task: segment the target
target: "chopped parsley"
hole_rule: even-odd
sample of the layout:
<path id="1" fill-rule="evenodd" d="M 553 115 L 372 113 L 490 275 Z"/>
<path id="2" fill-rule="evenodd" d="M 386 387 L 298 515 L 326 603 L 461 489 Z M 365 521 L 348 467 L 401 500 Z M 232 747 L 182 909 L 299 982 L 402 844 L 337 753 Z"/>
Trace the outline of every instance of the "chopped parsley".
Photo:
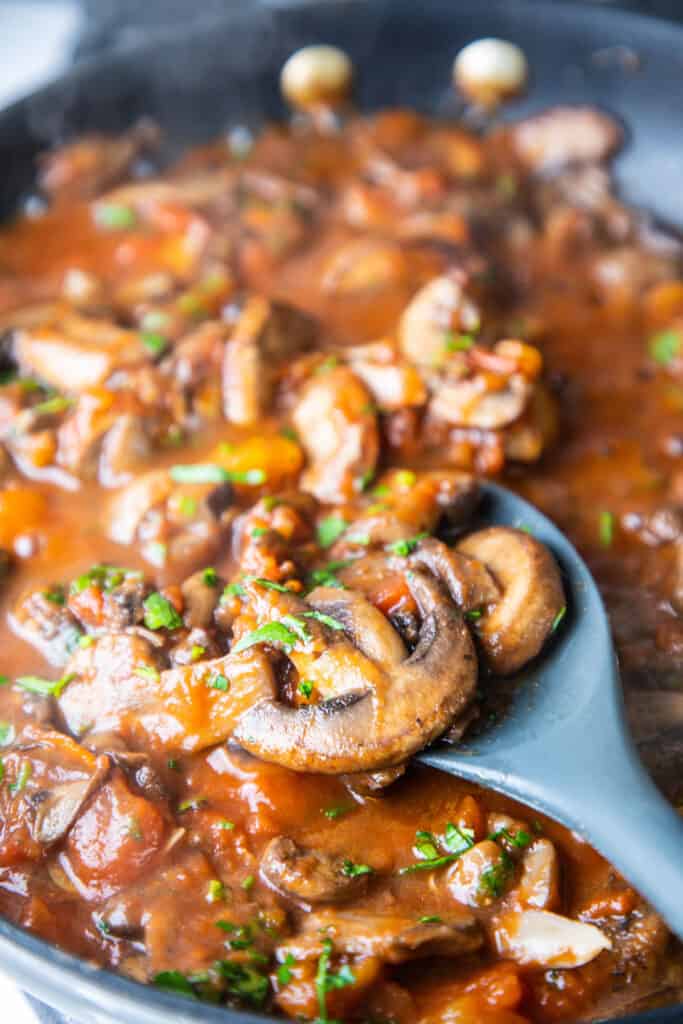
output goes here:
<path id="1" fill-rule="evenodd" d="M 345 859 L 342 866 L 342 874 L 347 877 L 352 878 L 364 876 L 372 874 L 375 870 L 368 865 L 355 863 L 349 859 Z"/>
<path id="2" fill-rule="evenodd" d="M 15 732 L 14 728 L 11 723 L 4 721 L 0 721 L 0 746 L 6 746 L 13 742 Z"/>
<path id="3" fill-rule="evenodd" d="M 608 511 L 604 511 L 600 513 L 599 522 L 599 538 L 601 546 L 606 547 L 610 547 L 614 539 L 614 531 L 615 521 L 614 514 Z"/>
<path id="4" fill-rule="evenodd" d="M 270 531 L 268 527 L 254 527 L 251 531 L 250 536 L 255 539 L 259 538 L 268 534 Z"/>
<path id="5" fill-rule="evenodd" d="M 209 903 L 213 903 L 223 901 L 225 898 L 225 888 L 222 882 L 217 879 L 212 879 L 209 881 L 206 899 Z"/>
<path id="6" fill-rule="evenodd" d="M 241 884 L 242 889 L 248 892 L 254 887 L 255 881 L 255 876 L 251 874 L 244 878 Z"/>
<path id="7" fill-rule="evenodd" d="M 58 698 L 66 687 L 75 677 L 76 673 L 69 673 L 54 682 L 34 675 L 21 676 L 16 679 L 16 684 L 26 691 L 45 697 L 51 696 Z"/>
<path id="8" fill-rule="evenodd" d="M 415 853 L 418 859 L 415 863 L 400 869 L 399 874 L 403 875 L 421 871 L 437 869 L 453 862 L 474 845 L 474 831 L 469 828 L 457 826 L 447 822 L 441 842 L 433 833 L 423 830 L 417 831 L 414 846 Z M 447 852 L 443 854 L 439 846 L 444 847 Z"/>
<path id="9" fill-rule="evenodd" d="M 279 431 L 280 435 L 284 438 L 295 443 L 299 441 L 299 437 L 297 431 L 293 427 L 289 426 L 283 426 Z"/>
<path id="10" fill-rule="evenodd" d="M 567 606 L 565 605 L 560 608 L 555 617 L 551 625 L 551 633 L 554 633 L 559 627 L 561 623 L 565 617 L 567 612 Z"/>
<path id="11" fill-rule="evenodd" d="M 245 581 L 255 583 L 265 588 L 279 592 L 288 594 L 292 592 L 284 585 L 261 577 L 251 576 L 246 576 Z"/>
<path id="12" fill-rule="evenodd" d="M 330 355 L 316 367 L 315 372 L 317 374 L 323 374 L 329 372 L 337 367 L 339 361 L 336 355 Z"/>
<path id="13" fill-rule="evenodd" d="M 212 677 L 209 683 L 210 688 L 224 692 L 228 692 L 230 688 L 230 681 L 224 674 L 219 674 L 213 677 Z"/>
<path id="14" fill-rule="evenodd" d="M 131 229 L 135 227 L 137 220 L 134 210 L 129 207 L 122 204 L 110 203 L 98 203 L 95 208 L 94 214 L 94 218 L 97 225 L 108 230 L 122 230 Z"/>
<path id="15" fill-rule="evenodd" d="M 151 666 L 142 665 L 134 668 L 134 674 L 139 677 L 145 679 L 155 682 L 159 680 L 160 676 L 158 671 Z"/>
<path id="16" fill-rule="evenodd" d="M 173 630 L 180 628 L 183 624 L 182 619 L 170 601 L 158 592 L 153 592 L 142 602 L 145 610 L 144 619 L 145 626 L 152 630 L 164 629 Z"/>
<path id="17" fill-rule="evenodd" d="M 496 899 L 502 896 L 513 871 L 513 863 L 506 851 L 501 851 L 501 856 L 498 863 L 485 869 L 480 876 L 478 890 L 480 894 Z"/>
<path id="18" fill-rule="evenodd" d="M 424 924 L 438 924 L 442 923 L 442 918 L 437 915 L 424 915 L 419 918 L 419 923 Z"/>
<path id="19" fill-rule="evenodd" d="M 54 585 L 43 591 L 43 595 L 47 601 L 57 606 L 63 606 L 66 600 L 64 588 L 62 585 Z"/>
<path id="20" fill-rule="evenodd" d="M 315 610 L 307 612 L 303 612 L 303 617 L 312 619 L 319 622 L 331 629 L 337 631 L 344 631 L 344 625 L 338 620 L 333 617 Z"/>
<path id="21" fill-rule="evenodd" d="M 153 980 L 155 986 L 165 991 L 195 999 L 197 998 L 194 990 L 188 979 L 179 971 L 173 970 L 158 973 Z"/>
<path id="22" fill-rule="evenodd" d="M 330 820 L 336 820 L 346 814 L 351 810 L 351 807 L 343 805 L 334 805 L 322 810 L 323 815 Z"/>
<path id="23" fill-rule="evenodd" d="M 199 810 L 208 803 L 207 797 L 199 797 L 189 798 L 183 801 L 179 804 L 177 809 L 180 814 L 190 811 Z"/>
<path id="24" fill-rule="evenodd" d="M 224 830 L 234 830 L 236 826 L 235 827 L 235 823 L 226 819 L 222 819 L 222 820 L 218 822 L 218 828 Z"/>
<path id="25" fill-rule="evenodd" d="M 387 545 L 385 550 L 402 557 L 407 557 L 412 554 L 422 540 L 428 536 L 428 533 L 422 532 L 411 538 L 400 539 Z"/>
<path id="26" fill-rule="evenodd" d="M 533 838 L 525 829 L 520 829 L 513 833 L 506 828 L 502 828 L 488 835 L 488 839 L 497 842 L 502 838 L 515 848 L 523 850 L 532 843 Z"/>
<path id="27" fill-rule="evenodd" d="M 194 663 L 201 659 L 202 656 L 206 653 L 206 649 L 204 646 L 197 644 L 193 644 L 190 653 L 190 659 L 192 663 Z"/>
<path id="28" fill-rule="evenodd" d="M 88 571 L 75 579 L 71 585 L 71 594 L 78 594 L 91 587 L 95 587 L 109 593 L 126 580 L 142 580 L 142 575 L 141 571 L 104 564 L 97 564 Z"/>
<path id="29" fill-rule="evenodd" d="M 348 965 L 343 965 L 336 974 L 329 969 L 333 950 L 333 945 L 331 939 L 325 938 L 322 945 L 322 952 L 319 958 L 315 979 L 315 986 L 318 1003 L 318 1018 L 316 1024 L 332 1024 L 327 1011 L 327 994 L 332 990 L 342 988 L 355 983 L 355 977 Z"/>
<path id="30" fill-rule="evenodd" d="M 444 342 L 444 348 L 447 352 L 466 351 L 472 348 L 475 343 L 474 338 L 469 334 L 459 334 L 449 330 L 445 335 Z"/>
<path id="31" fill-rule="evenodd" d="M 330 547 L 344 532 L 349 524 L 345 519 L 340 516 L 331 515 L 325 518 L 319 522 L 317 529 L 317 537 L 319 545 L 324 548 Z"/>
<path id="32" fill-rule="evenodd" d="M 141 343 L 152 355 L 156 356 L 162 354 L 168 346 L 168 340 L 161 334 L 151 331 L 143 331 L 140 335 L 140 339 Z"/>
<path id="33" fill-rule="evenodd" d="M 298 686 L 299 693 L 307 699 L 311 697 L 313 691 L 314 685 L 311 680 L 301 680 Z"/>
<path id="34" fill-rule="evenodd" d="M 95 642 L 95 638 L 91 635 L 85 635 L 79 636 L 78 643 L 78 647 L 84 649 L 91 647 Z"/>
<path id="35" fill-rule="evenodd" d="M 683 335 L 680 331 L 673 329 L 668 329 L 658 333 L 650 338 L 648 344 L 648 349 L 650 357 L 656 362 L 661 365 L 667 365 L 675 361 L 679 356 L 683 355 Z"/>
<path id="36" fill-rule="evenodd" d="M 465 612 L 464 616 L 466 620 L 472 621 L 476 621 L 480 619 L 483 614 L 483 610 L 479 609 L 472 609 Z"/>
<path id="37" fill-rule="evenodd" d="M 196 500 L 188 495 L 184 495 L 179 499 L 178 508 L 180 513 L 184 518 L 191 519 L 196 516 L 198 509 L 198 504 Z"/>
<path id="38" fill-rule="evenodd" d="M 171 467 L 170 472 L 171 479 L 176 483 L 187 484 L 217 484 L 229 482 L 231 478 L 230 473 L 220 465 L 214 464 L 195 464 L 193 465 L 175 465 Z"/>
<path id="39" fill-rule="evenodd" d="M 287 985 L 292 980 L 293 974 L 290 968 L 297 962 L 292 954 L 288 953 L 277 969 L 276 976 L 279 984 L 283 986 Z"/>
<path id="40" fill-rule="evenodd" d="M 220 603 L 226 603 L 230 598 L 237 597 L 242 597 L 246 596 L 246 590 L 241 584 L 234 582 L 226 585 L 221 596 Z"/>
<path id="41" fill-rule="evenodd" d="M 360 546 L 367 546 L 371 543 L 371 539 L 369 534 L 355 534 L 353 535 L 348 535 L 347 540 L 351 543 Z"/>
<path id="42" fill-rule="evenodd" d="M 18 774 L 14 783 L 10 784 L 9 789 L 13 794 L 17 794 L 23 790 L 31 776 L 32 772 L 32 767 L 30 761 L 22 761 Z"/>
<path id="43" fill-rule="evenodd" d="M 344 584 L 340 581 L 336 575 L 337 571 L 345 568 L 352 564 L 352 559 L 332 561 L 320 569 L 312 571 L 309 576 L 309 584 L 317 586 L 326 586 L 344 589 Z"/>
<path id="44" fill-rule="evenodd" d="M 207 567 L 202 572 L 202 581 L 204 585 L 211 587 L 216 587 L 219 581 L 216 569 L 212 567 Z"/>
<path id="45" fill-rule="evenodd" d="M 273 621 L 265 624 L 252 631 L 245 633 L 231 650 L 233 654 L 239 653 L 255 645 L 263 643 L 275 646 L 294 647 L 298 640 L 298 636 L 281 621 Z"/>
<path id="46" fill-rule="evenodd" d="M 243 1002 L 255 1008 L 262 1007 L 268 995 L 269 987 L 268 977 L 250 966 L 234 961 L 224 960 L 218 962 L 217 966 L 224 981 L 229 994 L 235 996 Z"/>
<path id="47" fill-rule="evenodd" d="M 180 769 L 179 761 L 174 758 L 169 758 L 167 761 L 167 768 L 171 770 L 175 770 L 176 771 Z"/>

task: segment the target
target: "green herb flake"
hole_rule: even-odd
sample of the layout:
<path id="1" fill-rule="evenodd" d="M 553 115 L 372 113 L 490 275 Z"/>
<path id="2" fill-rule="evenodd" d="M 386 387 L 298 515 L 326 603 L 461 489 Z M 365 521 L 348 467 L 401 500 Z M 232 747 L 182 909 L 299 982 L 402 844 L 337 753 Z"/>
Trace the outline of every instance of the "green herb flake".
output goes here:
<path id="1" fill-rule="evenodd" d="M 127 831 L 129 836 L 134 840 L 138 842 L 143 841 L 143 836 L 138 819 L 134 816 L 130 815 L 128 819 Z"/>
<path id="2" fill-rule="evenodd" d="M 343 623 L 329 615 L 320 612 L 316 610 L 303 613 L 303 617 L 312 619 L 322 624 L 335 631 L 343 631 L 344 627 Z"/>
<path id="3" fill-rule="evenodd" d="M 349 525 L 347 521 L 340 516 L 333 515 L 327 517 L 319 522 L 317 529 L 317 537 L 319 545 L 324 548 L 330 547 L 344 532 Z"/>
<path id="4" fill-rule="evenodd" d="M 180 499 L 178 505 L 179 512 L 185 519 L 191 519 L 196 516 L 198 509 L 198 502 L 193 498 L 188 495 L 183 495 Z"/>
<path id="5" fill-rule="evenodd" d="M 57 606 L 63 606 L 66 600 L 64 587 L 60 585 L 55 585 L 43 591 L 43 595 L 47 601 Z"/>
<path id="6" fill-rule="evenodd" d="M 98 203 L 95 208 L 94 217 L 96 224 L 100 227 L 109 230 L 128 230 L 136 227 L 137 219 L 134 210 L 127 206 L 121 204 L 109 203 Z"/>
<path id="7" fill-rule="evenodd" d="M 327 373 L 336 368 L 339 362 L 338 357 L 334 355 L 330 355 L 325 359 L 316 367 L 315 372 L 318 375 Z"/>
<path id="8" fill-rule="evenodd" d="M 368 865 L 355 863 L 349 859 L 344 859 L 342 867 L 342 872 L 344 876 L 351 878 L 359 877 L 369 875 L 373 873 L 374 869 Z"/>
<path id="9" fill-rule="evenodd" d="M 444 340 L 444 347 L 447 352 L 467 351 L 472 348 L 475 343 L 474 338 L 469 334 L 458 334 L 452 331 L 447 331 Z"/>
<path id="10" fill-rule="evenodd" d="M 351 807 L 347 805 L 335 805 L 322 809 L 322 814 L 330 820 L 336 820 L 350 812 Z"/>
<path id="11" fill-rule="evenodd" d="M 217 966 L 224 981 L 229 994 L 239 999 L 244 1003 L 257 1009 L 262 1007 L 267 998 L 269 990 L 269 982 L 268 977 L 255 969 L 245 964 L 230 960 L 218 961 Z"/>
<path id="12" fill-rule="evenodd" d="M 419 918 L 419 923 L 424 924 L 442 924 L 442 918 L 437 915 L 424 915 Z"/>
<path id="13" fill-rule="evenodd" d="M 648 351 L 651 358 L 660 365 L 667 365 L 672 363 L 683 354 L 683 335 L 680 331 L 673 329 L 669 329 L 658 333 L 650 338 L 648 344 Z"/>
<path id="14" fill-rule="evenodd" d="M 160 355 L 165 351 L 168 346 L 168 340 L 161 334 L 150 331 L 143 331 L 140 335 L 140 341 L 144 348 L 154 356 Z"/>
<path id="15" fill-rule="evenodd" d="M 295 429 L 289 426 L 283 426 L 279 431 L 280 436 L 284 438 L 293 442 L 298 443 L 299 439 L 299 435 Z"/>
<path id="16" fill-rule="evenodd" d="M 498 863 L 487 868 L 480 875 L 478 890 L 481 894 L 486 895 L 494 899 L 499 899 L 504 893 L 513 870 L 513 863 L 510 857 L 502 850 L 500 859 Z"/>
<path id="17" fill-rule="evenodd" d="M 250 535 L 252 539 L 257 539 L 268 534 L 270 531 L 270 529 L 266 527 L 254 527 L 251 531 Z"/>
<path id="18" fill-rule="evenodd" d="M 92 636 L 86 634 L 79 637 L 78 642 L 79 648 L 86 649 L 94 645 L 96 639 Z"/>
<path id="19" fill-rule="evenodd" d="M 567 606 L 565 605 L 560 608 L 552 622 L 551 629 L 551 633 L 555 633 L 566 616 L 567 610 Z"/>
<path id="20" fill-rule="evenodd" d="M 286 986 L 292 980 L 293 974 L 290 968 L 297 962 L 292 954 L 288 953 L 277 969 L 276 975 L 279 985 Z"/>
<path id="21" fill-rule="evenodd" d="M 0 721 L 0 747 L 7 746 L 13 742 L 15 734 L 14 726 L 10 723 L 5 721 Z"/>
<path id="22" fill-rule="evenodd" d="M 298 691 L 301 695 L 307 699 L 311 697 L 314 687 L 313 681 L 308 680 L 301 680 L 298 686 Z"/>
<path id="23" fill-rule="evenodd" d="M 520 829 L 513 833 L 508 829 L 502 828 L 486 837 L 491 841 L 498 842 L 502 839 L 512 846 L 518 849 L 525 849 L 533 842 L 533 838 L 525 829 Z"/>
<path id="24" fill-rule="evenodd" d="M 608 511 L 602 511 L 599 517 L 599 539 L 602 547 L 609 547 L 613 543 L 614 537 L 615 519 L 614 514 Z"/>
<path id="25" fill-rule="evenodd" d="M 228 830 L 230 831 L 235 829 L 235 823 L 226 819 L 221 819 L 217 824 L 219 829 L 224 830 Z"/>
<path id="26" fill-rule="evenodd" d="M 325 938 L 322 945 L 322 952 L 319 958 L 315 979 L 315 987 L 318 1004 L 318 1016 L 316 1024 L 332 1024 L 328 1015 L 327 1006 L 327 995 L 329 991 L 345 987 L 355 982 L 355 977 L 348 965 L 343 965 L 336 974 L 330 971 L 330 963 L 333 951 L 333 945 L 331 939 Z"/>
<path id="27" fill-rule="evenodd" d="M 210 903 L 214 903 L 222 901 L 225 899 L 225 888 L 222 882 L 216 878 L 209 881 L 206 899 Z"/>
<path id="28" fill-rule="evenodd" d="M 354 563 L 352 559 L 332 561 L 320 569 L 314 570 L 309 574 L 308 582 L 311 587 L 316 586 L 321 586 L 332 587 L 340 589 L 345 589 L 344 584 L 338 578 L 336 574 L 338 571 L 348 567 Z"/>
<path id="29" fill-rule="evenodd" d="M 157 987 L 165 991 L 176 994 L 182 995 L 189 998 L 196 999 L 196 995 L 192 986 L 186 977 L 178 970 L 160 972 L 153 978 L 153 984 Z"/>
<path id="30" fill-rule="evenodd" d="M 158 682 L 160 678 L 159 672 L 151 666 L 142 665 L 134 667 L 134 674 L 139 677 L 154 682 Z"/>
<path id="31" fill-rule="evenodd" d="M 482 609 L 472 609 L 465 612 L 464 617 L 469 621 L 477 621 L 482 617 L 483 613 Z"/>
<path id="32" fill-rule="evenodd" d="M 298 641 L 304 645 L 310 642 L 311 638 L 306 623 L 296 616 L 286 615 L 282 617 L 281 622 L 296 635 Z"/>
<path id="33" fill-rule="evenodd" d="M 142 602 L 145 610 L 144 619 L 145 626 L 152 630 L 164 629 L 173 630 L 180 628 L 183 624 L 182 619 L 170 601 L 158 592 L 153 592 Z"/>
<path id="34" fill-rule="evenodd" d="M 180 770 L 180 765 L 178 760 L 174 758 L 169 758 L 167 761 L 167 768 L 176 771 Z"/>
<path id="35" fill-rule="evenodd" d="M 216 569 L 212 567 L 207 567 L 202 572 L 202 581 L 205 586 L 214 588 L 218 586 L 219 580 Z"/>
<path id="36" fill-rule="evenodd" d="M 101 934 L 105 936 L 111 935 L 112 930 L 109 922 L 105 919 L 100 917 L 96 917 L 94 922 L 96 927 Z"/>
<path id="37" fill-rule="evenodd" d="M 415 551 L 421 540 L 427 537 L 429 533 L 423 532 L 411 538 L 400 539 L 385 546 L 385 550 L 401 557 L 407 557 Z"/>
<path id="38" fill-rule="evenodd" d="M 181 802 L 178 806 L 178 813 L 182 814 L 191 811 L 195 811 L 200 809 L 205 806 L 208 802 L 207 798 L 199 796 L 199 797 L 189 798 Z"/>
<path id="39" fill-rule="evenodd" d="M 69 673 L 54 682 L 37 676 L 29 675 L 16 678 L 16 684 L 26 691 L 45 697 L 52 696 L 58 698 L 66 687 L 75 677 L 75 673 Z"/>
<path id="40" fill-rule="evenodd" d="M 242 889 L 248 892 L 252 890 L 255 884 L 255 876 L 250 874 L 244 878 L 241 884 Z"/>
<path id="41" fill-rule="evenodd" d="M 190 655 L 190 659 L 191 663 L 194 663 L 201 659 L 206 652 L 206 648 L 204 646 L 197 644 L 193 644 L 191 648 Z"/>
<path id="42" fill-rule="evenodd" d="M 221 596 L 220 603 L 226 603 L 234 597 L 245 597 L 247 592 L 241 584 L 234 582 L 226 585 Z"/>
<path id="43" fill-rule="evenodd" d="M 474 830 L 468 827 L 460 827 L 448 822 L 444 831 L 444 845 L 449 852 L 459 855 L 474 846 L 475 836 Z"/>
<path id="44" fill-rule="evenodd" d="M 275 646 L 294 647 L 298 640 L 297 635 L 282 622 L 273 621 L 265 624 L 252 631 L 245 633 L 231 650 L 233 654 L 239 653 L 255 645 L 263 643 Z"/>
<path id="45" fill-rule="evenodd" d="M 246 581 L 255 583 L 267 589 L 283 593 L 290 594 L 291 592 L 287 587 L 279 583 L 261 577 L 251 576 L 245 576 Z"/>
<path id="46" fill-rule="evenodd" d="M 32 767 L 30 761 L 22 761 L 20 767 L 19 772 L 14 782 L 9 787 L 10 791 L 15 795 L 21 792 L 25 787 L 32 774 Z"/>
<path id="47" fill-rule="evenodd" d="M 230 682 L 226 676 L 222 674 L 218 674 L 210 679 L 209 684 L 210 688 L 224 692 L 228 692 L 230 688 Z"/>
<path id="48" fill-rule="evenodd" d="M 39 403 L 32 407 L 31 411 L 36 414 L 41 415 L 57 415 L 69 409 L 74 403 L 74 399 L 59 395 L 57 395 Z"/>
<path id="49" fill-rule="evenodd" d="M 231 478 L 229 472 L 217 464 L 191 464 L 189 465 L 173 465 L 170 470 L 170 477 L 174 482 L 182 484 L 219 484 L 229 482 Z"/>
<path id="50" fill-rule="evenodd" d="M 0 760 L 0 781 L 1 783 L 4 779 L 5 773 L 5 769 L 4 762 L 1 758 Z"/>

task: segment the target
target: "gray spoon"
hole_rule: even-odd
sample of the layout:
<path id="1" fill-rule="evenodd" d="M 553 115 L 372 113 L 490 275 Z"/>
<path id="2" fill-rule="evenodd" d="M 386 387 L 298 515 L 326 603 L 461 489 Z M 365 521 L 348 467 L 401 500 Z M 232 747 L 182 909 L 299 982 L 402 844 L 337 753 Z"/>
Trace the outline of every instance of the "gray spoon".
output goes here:
<path id="1" fill-rule="evenodd" d="M 526 528 L 553 551 L 562 569 L 568 605 L 567 614 L 549 645 L 519 678 L 511 707 L 502 720 L 475 739 L 453 746 L 439 745 L 420 753 L 418 761 L 504 793 L 574 829 L 604 855 L 663 917 L 673 932 L 683 939 L 683 822 L 659 792 L 643 768 L 625 722 L 620 679 L 606 612 L 596 585 L 583 560 L 564 535 L 535 508 L 502 486 L 486 483 L 480 521 L 482 526 L 501 524 Z"/>

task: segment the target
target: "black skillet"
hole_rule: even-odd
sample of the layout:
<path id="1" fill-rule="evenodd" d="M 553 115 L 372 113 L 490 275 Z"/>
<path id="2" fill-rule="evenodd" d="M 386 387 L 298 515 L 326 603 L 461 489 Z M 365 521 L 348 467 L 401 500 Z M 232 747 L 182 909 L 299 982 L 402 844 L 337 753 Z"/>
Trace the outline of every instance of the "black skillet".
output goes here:
<path id="1" fill-rule="evenodd" d="M 121 131 L 139 116 L 150 115 L 158 121 L 175 147 L 203 141 L 235 123 L 261 124 L 265 119 L 284 115 L 276 85 L 283 60 L 296 48 L 313 41 L 333 42 L 349 52 L 357 70 L 359 104 L 364 108 L 400 104 L 443 113 L 452 108 L 449 85 L 452 58 L 464 43 L 489 34 L 511 39 L 523 47 L 534 74 L 530 94 L 510 111 L 512 117 L 559 102 L 600 104 L 620 116 L 629 129 L 629 146 L 618 162 L 618 180 L 625 196 L 663 218 L 683 225 L 683 27 L 615 11 L 515 0 L 329 0 L 323 4 L 289 2 L 255 6 L 193 29 L 169 30 L 138 46 L 79 66 L 54 84 L 0 114 L 0 214 L 7 216 L 31 189 L 35 156 L 45 147 L 85 131 Z M 176 998 L 81 962 L 0 919 L 0 967 L 42 1000 L 88 1024 L 188 1024 L 195 1021 L 240 1024 L 265 1020 L 261 1015 L 206 1006 Z M 655 1010 L 629 1018 L 631 1024 L 682 1021 L 683 1006 Z M 637 71 L 623 56 L 625 47 L 637 54 Z"/>

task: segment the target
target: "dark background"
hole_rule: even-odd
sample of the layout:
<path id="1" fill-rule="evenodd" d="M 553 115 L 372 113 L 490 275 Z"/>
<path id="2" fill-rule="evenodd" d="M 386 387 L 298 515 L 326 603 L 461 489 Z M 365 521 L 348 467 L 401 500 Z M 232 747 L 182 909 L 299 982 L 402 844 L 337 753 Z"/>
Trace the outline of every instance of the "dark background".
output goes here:
<path id="1" fill-rule="evenodd" d="M 80 0 L 86 15 L 85 29 L 78 47 L 78 56 L 89 56 L 108 48 L 126 45 L 137 40 L 143 32 L 146 36 L 158 28 L 166 28 L 174 24 L 196 24 L 203 20 L 208 20 L 223 12 L 255 2 L 268 6 L 283 6 L 287 0 L 199 0 L 195 3 L 191 0 Z M 586 8 L 586 18 L 590 17 L 590 7 L 613 7 L 630 10 L 683 22 L 683 0 L 555 0 L 557 4 L 569 3 Z"/>

